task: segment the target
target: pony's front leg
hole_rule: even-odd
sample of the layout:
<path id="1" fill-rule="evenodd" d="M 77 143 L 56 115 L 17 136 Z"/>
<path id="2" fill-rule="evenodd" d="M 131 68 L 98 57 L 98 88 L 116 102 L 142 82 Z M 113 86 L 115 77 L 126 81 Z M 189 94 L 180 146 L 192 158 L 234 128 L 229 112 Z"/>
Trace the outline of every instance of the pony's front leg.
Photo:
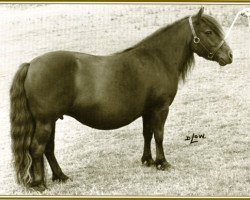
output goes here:
<path id="1" fill-rule="evenodd" d="M 45 148 L 50 138 L 52 133 L 53 125 L 50 124 L 52 123 L 46 123 L 38 121 L 36 121 L 36 129 L 33 138 L 31 142 L 31 146 L 30 151 L 32 159 L 31 174 L 31 179 L 30 186 L 36 190 L 40 191 L 40 192 L 45 190 L 46 188 L 45 181 L 44 162 L 43 155 L 45 151 Z"/>
<path id="2" fill-rule="evenodd" d="M 150 166 L 155 163 L 152 157 L 151 150 L 151 142 L 153 134 L 152 128 L 151 125 L 151 120 L 150 115 L 146 114 L 142 117 L 143 119 L 143 128 L 144 144 L 144 148 L 143 155 L 141 159 L 142 164 L 147 165 L 145 166 Z"/>
<path id="3" fill-rule="evenodd" d="M 166 160 L 164 153 L 163 145 L 164 131 L 164 125 L 168 115 L 169 107 L 167 106 L 162 107 L 164 108 L 158 109 L 153 111 L 152 116 L 152 126 L 155 140 L 156 146 L 156 157 L 155 164 L 158 170 L 164 170 L 171 166 L 170 165 Z"/>

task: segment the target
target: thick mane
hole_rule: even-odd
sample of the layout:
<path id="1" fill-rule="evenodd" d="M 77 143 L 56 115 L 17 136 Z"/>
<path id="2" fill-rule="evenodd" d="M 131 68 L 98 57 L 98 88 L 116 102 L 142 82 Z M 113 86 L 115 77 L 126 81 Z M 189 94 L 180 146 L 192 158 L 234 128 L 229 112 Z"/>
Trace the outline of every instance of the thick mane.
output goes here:
<path id="1" fill-rule="evenodd" d="M 191 70 L 194 65 L 195 61 L 193 52 L 191 52 L 191 54 L 188 58 L 183 64 L 181 69 L 180 70 L 180 74 L 179 78 L 184 82 L 185 82 L 185 80 L 189 71 Z"/>
<path id="2" fill-rule="evenodd" d="M 167 34 L 168 31 L 176 25 L 187 19 L 190 16 L 187 16 L 183 18 L 174 22 L 173 23 L 159 29 L 139 42 L 135 45 L 117 53 L 119 54 L 131 51 L 137 48 L 148 46 L 150 46 L 150 41 L 152 41 L 163 35 Z M 192 67 L 194 63 L 194 56 L 192 51 L 190 50 L 192 49 L 187 49 L 186 55 L 181 62 L 182 63 L 179 67 L 178 69 L 179 71 L 179 79 L 185 81 L 186 75 L 187 77 L 188 72 Z"/>

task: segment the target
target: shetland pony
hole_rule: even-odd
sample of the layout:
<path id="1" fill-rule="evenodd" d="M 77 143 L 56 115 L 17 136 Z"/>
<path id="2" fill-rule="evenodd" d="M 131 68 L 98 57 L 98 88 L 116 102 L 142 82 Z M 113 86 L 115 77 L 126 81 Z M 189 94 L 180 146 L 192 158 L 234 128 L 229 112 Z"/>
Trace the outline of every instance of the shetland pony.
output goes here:
<path id="1" fill-rule="evenodd" d="M 57 120 L 65 115 L 71 116 L 83 124 L 98 129 L 106 130 L 119 128 L 128 124 L 142 116 L 143 122 L 144 150 L 141 160 L 147 166 L 154 165 L 161 170 L 165 170 L 170 166 L 165 158 L 163 146 L 164 125 L 168 115 L 169 107 L 173 101 L 177 91 L 179 79 L 184 79 L 194 60 L 194 53 L 209 60 L 217 62 L 221 65 L 231 64 L 232 60 L 232 54 L 231 50 L 224 40 L 222 28 L 215 19 L 210 16 L 203 14 L 203 7 L 197 14 L 180 20 L 157 31 L 129 49 L 107 56 L 98 56 L 75 52 L 62 51 L 50 52 L 36 58 L 29 63 L 25 63 L 21 65 L 14 78 L 10 91 L 11 106 L 10 110 L 12 146 L 16 173 L 18 182 L 28 187 L 32 187 L 40 191 L 46 190 L 43 155 L 45 155 L 53 172 L 53 180 L 65 181 L 69 178 L 63 173 L 56 159 L 54 152 L 55 125 Z M 151 152 L 151 141 L 153 134 L 156 142 L 156 159 L 153 160 Z"/>

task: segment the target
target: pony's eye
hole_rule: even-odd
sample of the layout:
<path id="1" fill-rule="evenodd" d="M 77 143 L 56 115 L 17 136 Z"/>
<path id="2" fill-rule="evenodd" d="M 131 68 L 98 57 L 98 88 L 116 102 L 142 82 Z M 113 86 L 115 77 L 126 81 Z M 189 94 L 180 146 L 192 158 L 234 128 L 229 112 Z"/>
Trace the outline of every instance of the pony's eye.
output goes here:
<path id="1" fill-rule="evenodd" d="M 211 32 L 213 31 L 209 30 L 204 33 L 207 35 L 211 35 L 213 33 Z"/>

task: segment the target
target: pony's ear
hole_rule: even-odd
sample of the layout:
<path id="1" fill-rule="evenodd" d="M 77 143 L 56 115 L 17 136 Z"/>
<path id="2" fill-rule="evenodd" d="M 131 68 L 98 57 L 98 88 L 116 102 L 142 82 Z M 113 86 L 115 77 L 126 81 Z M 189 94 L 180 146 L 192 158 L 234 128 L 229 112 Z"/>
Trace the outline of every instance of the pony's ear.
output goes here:
<path id="1" fill-rule="evenodd" d="M 197 22 L 200 23 L 201 18 L 204 11 L 204 7 L 202 6 L 199 11 L 197 15 Z"/>

